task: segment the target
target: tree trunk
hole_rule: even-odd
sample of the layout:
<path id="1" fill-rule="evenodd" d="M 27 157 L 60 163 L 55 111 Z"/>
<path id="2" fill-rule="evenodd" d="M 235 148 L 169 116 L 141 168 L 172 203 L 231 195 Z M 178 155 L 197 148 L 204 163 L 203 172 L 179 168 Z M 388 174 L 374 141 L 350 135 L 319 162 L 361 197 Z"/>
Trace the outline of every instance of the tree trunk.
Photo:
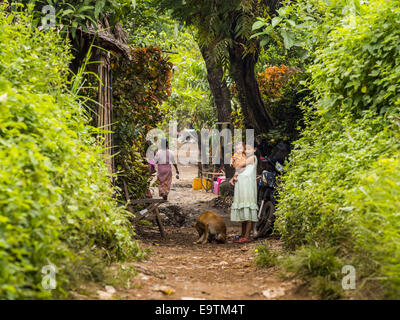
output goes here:
<path id="1" fill-rule="evenodd" d="M 228 128 L 232 131 L 231 115 L 232 111 L 231 104 L 231 95 L 229 89 L 225 80 L 223 80 L 223 71 L 221 67 L 217 67 L 215 60 L 210 54 L 210 50 L 205 46 L 201 46 L 201 52 L 206 65 L 207 73 L 207 78 L 209 83 L 210 89 L 213 95 L 217 111 L 218 122 L 225 123 Z M 225 164 L 225 169 L 226 177 L 229 178 L 233 177 L 234 173 L 234 169 L 228 164 Z M 223 163 L 223 156 L 225 151 L 222 142 L 221 145 L 221 160 Z M 230 144 L 231 149 L 232 151 L 232 147 Z"/>
<path id="2" fill-rule="evenodd" d="M 231 115 L 232 111 L 231 106 L 231 97 L 230 92 L 225 80 L 223 80 L 223 72 L 222 68 L 216 66 L 215 60 L 209 53 L 209 48 L 202 46 L 201 48 L 201 52 L 206 65 L 207 73 L 207 77 L 210 87 L 211 92 L 212 92 L 217 109 L 218 122 L 227 122 L 231 123 Z"/>
<path id="3" fill-rule="evenodd" d="M 229 50 L 230 62 L 230 69 L 231 75 L 236 84 L 239 97 L 238 97 L 242 108 L 246 129 L 255 129 L 255 136 L 269 131 L 273 126 L 273 121 L 263 102 L 255 73 L 255 67 L 258 57 L 258 48 L 255 53 L 249 52 L 245 54 L 243 44 L 237 43 Z"/>

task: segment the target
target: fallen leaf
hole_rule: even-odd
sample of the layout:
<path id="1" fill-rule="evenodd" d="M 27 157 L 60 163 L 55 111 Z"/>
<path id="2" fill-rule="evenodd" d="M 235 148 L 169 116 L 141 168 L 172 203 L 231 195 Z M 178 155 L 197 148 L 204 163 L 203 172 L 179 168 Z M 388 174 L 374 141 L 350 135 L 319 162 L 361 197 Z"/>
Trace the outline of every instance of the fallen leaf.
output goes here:
<path id="1" fill-rule="evenodd" d="M 161 291 L 161 292 L 167 295 L 171 295 L 176 292 L 175 291 L 175 290 L 171 288 L 166 288 L 162 290 Z"/>

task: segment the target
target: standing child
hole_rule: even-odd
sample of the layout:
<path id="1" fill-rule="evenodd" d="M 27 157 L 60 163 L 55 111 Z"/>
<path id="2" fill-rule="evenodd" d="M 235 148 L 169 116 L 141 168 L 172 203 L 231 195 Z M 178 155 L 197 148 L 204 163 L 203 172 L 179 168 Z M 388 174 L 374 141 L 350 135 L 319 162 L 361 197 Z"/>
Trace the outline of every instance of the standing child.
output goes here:
<path id="1" fill-rule="evenodd" d="M 245 145 L 242 141 L 236 145 L 236 152 L 233 156 L 231 160 L 231 164 L 235 169 L 235 173 L 233 177 L 229 182 L 233 185 L 234 185 L 237 180 L 238 173 L 239 174 L 245 169 L 240 165 L 243 164 L 246 160 Z"/>

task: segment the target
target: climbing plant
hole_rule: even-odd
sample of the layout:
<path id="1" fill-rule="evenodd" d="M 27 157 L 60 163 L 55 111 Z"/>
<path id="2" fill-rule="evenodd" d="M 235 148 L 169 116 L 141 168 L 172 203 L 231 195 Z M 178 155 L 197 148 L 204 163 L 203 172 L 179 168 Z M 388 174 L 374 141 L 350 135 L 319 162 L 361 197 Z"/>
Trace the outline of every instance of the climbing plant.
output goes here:
<path id="1" fill-rule="evenodd" d="M 146 135 L 151 129 L 155 128 L 162 118 L 159 105 L 171 95 L 172 64 L 158 47 L 135 48 L 131 54 L 131 61 L 123 58 L 114 58 L 112 64 L 113 83 L 114 127 L 115 132 L 114 143 L 116 148 L 115 163 L 118 174 L 116 182 L 119 187 L 123 189 L 123 180 L 127 184 L 129 192 L 135 197 L 139 198 L 144 196 L 149 183 L 149 176 L 145 160 L 146 150 L 149 145 L 146 141 Z"/>

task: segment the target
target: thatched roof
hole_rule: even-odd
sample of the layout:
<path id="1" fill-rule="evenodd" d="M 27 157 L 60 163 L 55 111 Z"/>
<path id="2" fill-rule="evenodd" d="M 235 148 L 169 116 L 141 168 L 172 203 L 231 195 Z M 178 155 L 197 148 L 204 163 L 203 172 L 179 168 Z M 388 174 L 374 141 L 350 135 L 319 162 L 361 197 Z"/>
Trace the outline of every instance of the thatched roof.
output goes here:
<path id="1" fill-rule="evenodd" d="M 86 31 L 81 29 L 82 36 L 90 40 L 95 39 L 95 44 L 107 50 L 123 55 L 126 59 L 131 60 L 131 47 L 127 43 L 128 37 L 126 33 L 122 28 L 122 27 L 118 22 L 114 29 L 112 33 L 110 26 L 109 26 L 107 20 L 105 28 L 100 22 L 97 29 L 89 25 Z"/>

